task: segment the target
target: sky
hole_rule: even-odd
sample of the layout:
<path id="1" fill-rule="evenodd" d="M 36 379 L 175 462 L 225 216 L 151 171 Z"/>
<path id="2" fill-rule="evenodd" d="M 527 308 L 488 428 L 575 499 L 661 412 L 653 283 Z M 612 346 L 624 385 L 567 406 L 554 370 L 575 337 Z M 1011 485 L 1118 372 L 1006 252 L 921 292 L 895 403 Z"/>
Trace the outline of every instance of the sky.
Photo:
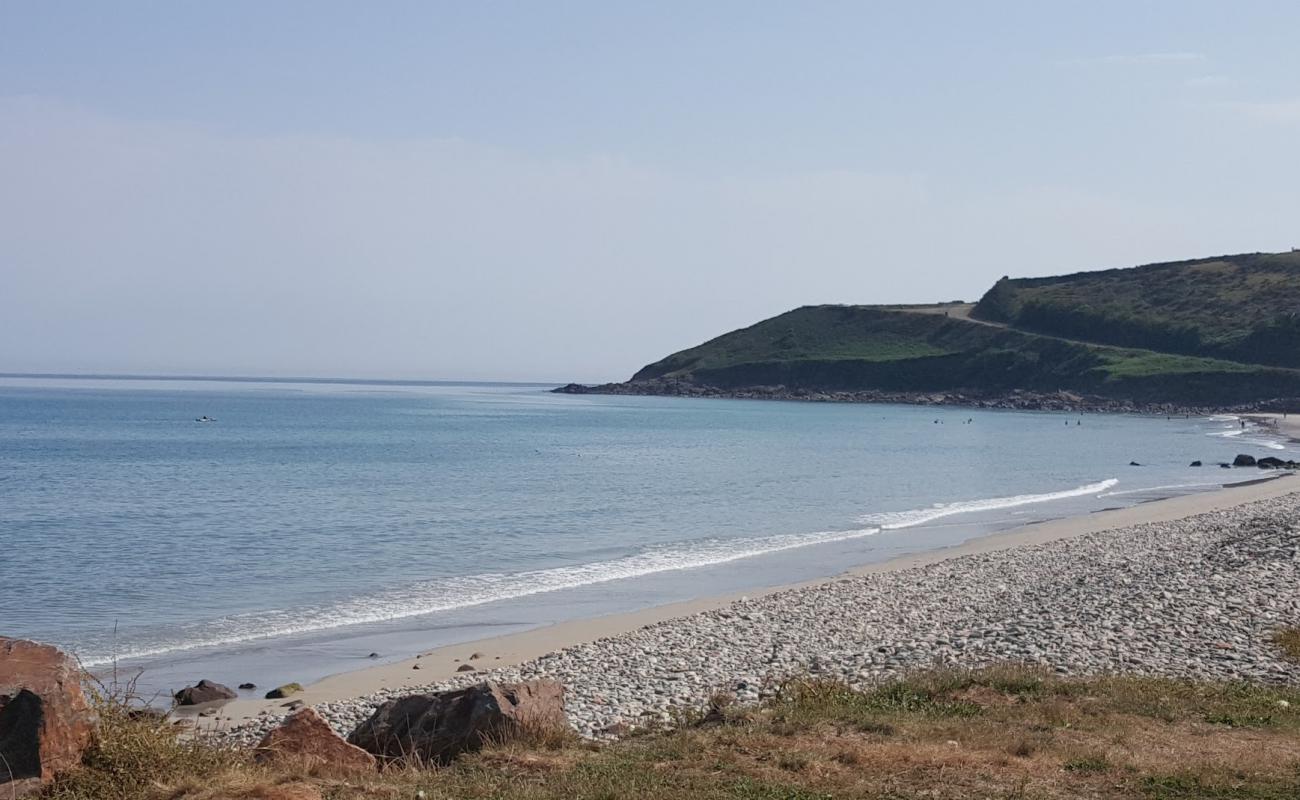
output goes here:
<path id="1" fill-rule="evenodd" d="M 579 381 L 623 380 L 648 361 L 804 304 L 976 300 L 1000 275 L 1029 276 L 1300 246 L 1300 3 L 1286 2 L 741 2 L 216 2 L 0 0 L 0 371 Z"/>

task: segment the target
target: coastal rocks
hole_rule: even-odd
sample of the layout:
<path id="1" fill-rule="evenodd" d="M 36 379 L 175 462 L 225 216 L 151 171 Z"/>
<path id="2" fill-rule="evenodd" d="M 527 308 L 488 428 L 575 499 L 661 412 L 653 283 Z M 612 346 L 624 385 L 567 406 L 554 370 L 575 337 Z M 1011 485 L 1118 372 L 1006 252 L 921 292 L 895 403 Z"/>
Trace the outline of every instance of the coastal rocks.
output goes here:
<path id="1" fill-rule="evenodd" d="M 471 672 L 475 671 L 475 667 L 469 664 L 461 664 L 456 671 L 459 672 Z"/>
<path id="2" fill-rule="evenodd" d="M 1191 462 L 1189 466 L 1192 467 L 1199 467 L 1203 466 L 1202 461 L 1198 460 L 1194 460 L 1196 461 Z"/>
<path id="3" fill-rule="evenodd" d="M 237 693 L 226 686 L 204 679 L 196 684 L 177 691 L 173 696 L 176 705 L 181 706 L 197 705 L 206 703 L 233 699 L 237 697 Z"/>
<path id="4" fill-rule="evenodd" d="M 240 683 L 238 687 L 241 690 L 254 690 L 257 688 L 256 684 L 250 682 Z"/>
<path id="5" fill-rule="evenodd" d="M 1256 466 L 1256 459 L 1252 456 L 1245 454 L 1238 454 L 1232 463 L 1233 467 L 1247 467 Z"/>
<path id="6" fill-rule="evenodd" d="M 300 684 L 296 683 L 288 683 L 266 692 L 265 699 L 282 699 L 287 698 L 296 693 L 303 691 L 303 687 Z"/>
<path id="7" fill-rule="evenodd" d="M 326 721 L 314 709 L 304 708 L 293 713 L 278 727 L 269 732 L 254 749 L 254 759 L 260 763 L 279 763 L 290 762 L 310 768 L 339 772 L 366 771 L 376 769 L 375 757 L 359 747 L 348 743 L 334 731 Z"/>
<path id="8" fill-rule="evenodd" d="M 0 637 L 0 765 L 0 796 L 17 796 L 38 789 L 53 779 L 56 774 L 77 765 L 93 737 L 95 717 L 86 700 L 81 684 L 83 673 L 70 658 L 54 647 L 24 640 Z"/>
<path id="9" fill-rule="evenodd" d="M 836 403 L 882 403 L 1012 410 L 1057 411 L 1076 413 L 1142 413 L 1165 416 L 1180 415 L 1206 415 L 1219 412 L 1243 412 L 1272 410 L 1286 403 L 1279 400 L 1262 401 L 1232 408 L 1204 407 L 1173 403 L 1155 403 L 1079 394 L 1068 391 L 1043 392 L 1017 389 L 1004 393 L 967 389 L 938 392 L 895 392 L 872 389 L 844 390 L 762 385 L 731 387 L 714 386 L 677 378 L 655 378 L 597 385 L 570 384 L 551 390 L 556 393 L 582 395 L 588 394 L 750 399 Z"/>
<path id="10" fill-rule="evenodd" d="M 1285 468 L 1289 463 L 1275 457 L 1265 457 L 1257 460 L 1255 465 L 1263 469 L 1272 469 Z"/>
<path id="11" fill-rule="evenodd" d="M 348 738 L 348 742 L 384 759 L 411 757 L 427 763 L 447 763 L 461 753 L 478 750 L 487 741 L 506 742 L 525 732 L 568 727 L 564 706 L 564 687 L 556 681 L 535 680 L 516 684 L 483 683 L 455 691 L 405 696 L 382 704 L 369 719 L 357 727 Z"/>

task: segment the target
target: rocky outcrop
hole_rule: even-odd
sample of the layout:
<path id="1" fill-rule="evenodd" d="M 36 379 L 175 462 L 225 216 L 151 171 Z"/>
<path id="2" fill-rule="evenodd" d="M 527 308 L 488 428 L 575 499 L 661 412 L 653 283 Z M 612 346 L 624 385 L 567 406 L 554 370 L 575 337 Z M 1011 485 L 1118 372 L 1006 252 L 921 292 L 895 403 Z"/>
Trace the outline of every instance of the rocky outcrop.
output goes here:
<path id="1" fill-rule="evenodd" d="M 570 727 L 564 709 L 564 688 L 559 682 L 544 679 L 515 684 L 481 683 L 461 690 L 406 696 L 384 703 L 348 737 L 348 742 L 384 759 L 412 758 L 420 762 L 445 764 L 461 753 L 476 751 L 487 741 L 506 742 L 530 732 Z"/>
<path id="2" fill-rule="evenodd" d="M 872 403 L 962 407 L 986 409 L 1056 411 L 1079 413 L 1140 413 L 1158 415 L 1204 415 L 1221 412 L 1267 411 L 1274 407 L 1278 401 L 1261 401 L 1245 406 L 1197 406 L 1180 403 L 1142 402 L 1062 391 L 1048 392 L 1015 389 L 1007 392 L 991 392 L 969 389 L 932 392 L 890 391 L 869 389 L 839 390 L 778 385 L 717 386 L 675 378 L 658 378 L 598 385 L 569 384 L 553 389 L 553 393 L 568 394 L 624 395 L 777 400 L 828 403 Z"/>
<path id="3" fill-rule="evenodd" d="M 1245 467 L 1256 466 L 1256 459 L 1252 456 L 1245 454 L 1238 454 L 1232 463 L 1234 467 Z"/>
<path id="4" fill-rule="evenodd" d="M 53 779 L 56 774 L 77 765 L 93 737 L 95 718 L 82 689 L 83 673 L 73 660 L 54 647 L 23 640 L 0 637 L 0 797 L 14 796 L 37 788 Z"/>
<path id="5" fill-rule="evenodd" d="M 176 704 L 180 706 L 197 705 L 212 702 L 229 700 L 237 697 L 237 693 L 226 686 L 204 679 L 196 684 L 177 691 L 173 696 Z"/>
<path id="6" fill-rule="evenodd" d="M 377 762 L 373 755 L 341 738 L 314 709 L 304 708 L 293 713 L 278 727 L 269 732 L 255 748 L 254 757 L 260 763 L 292 763 L 309 768 L 337 773 L 374 770 Z"/>

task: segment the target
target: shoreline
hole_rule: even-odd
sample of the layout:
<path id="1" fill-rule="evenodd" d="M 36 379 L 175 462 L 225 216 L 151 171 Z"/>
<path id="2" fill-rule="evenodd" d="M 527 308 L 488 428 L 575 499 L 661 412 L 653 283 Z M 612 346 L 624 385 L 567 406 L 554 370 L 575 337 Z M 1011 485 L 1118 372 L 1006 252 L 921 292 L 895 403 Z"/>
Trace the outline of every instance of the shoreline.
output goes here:
<path id="1" fill-rule="evenodd" d="M 1219 414 L 1253 415 L 1261 418 L 1281 416 L 1266 409 L 1287 407 L 1292 401 L 1274 398 L 1236 406 L 1201 406 L 1178 402 L 1139 401 L 1098 396 L 1063 390 L 1051 391 L 1018 390 L 990 393 L 959 389 L 927 391 L 839 390 L 806 389 L 764 385 L 727 388 L 698 384 L 678 379 L 653 379 L 591 385 L 571 383 L 552 389 L 551 393 L 577 395 L 636 396 L 781 401 L 844 404 L 890 404 L 920 406 L 946 406 L 987 410 L 1040 411 L 1103 414 L 1137 414 L 1159 416 L 1209 416 Z"/>
<path id="2" fill-rule="evenodd" d="M 1282 436 L 1286 436 L 1293 443 L 1300 443 L 1300 416 L 1292 415 L 1285 415 L 1278 413 L 1250 413 L 1241 415 L 1263 427 L 1268 428 Z"/>
<path id="3" fill-rule="evenodd" d="M 960 557 L 990 554 L 1080 537 L 1089 534 L 1151 523 L 1167 523 L 1210 512 L 1221 511 L 1248 503 L 1280 497 L 1300 491 L 1300 482 L 1284 474 L 1224 485 L 1219 489 L 1042 522 L 970 539 L 951 547 L 900 556 L 886 561 L 856 566 L 831 576 L 754 591 L 732 593 L 598 617 L 563 622 L 534 629 L 434 648 L 408 659 L 335 674 L 312 683 L 290 699 L 311 706 L 341 703 L 382 692 L 400 693 L 441 681 L 468 677 L 457 670 L 468 664 L 480 671 L 517 667 L 561 650 L 635 632 L 643 628 L 721 609 L 743 600 L 757 600 L 792 591 L 830 585 L 851 578 L 931 566 Z M 286 713 L 286 700 L 238 699 L 221 706 L 213 720 L 219 730 L 243 726 Z M 178 718 L 195 717 L 204 707 L 186 707 L 173 713 Z"/>

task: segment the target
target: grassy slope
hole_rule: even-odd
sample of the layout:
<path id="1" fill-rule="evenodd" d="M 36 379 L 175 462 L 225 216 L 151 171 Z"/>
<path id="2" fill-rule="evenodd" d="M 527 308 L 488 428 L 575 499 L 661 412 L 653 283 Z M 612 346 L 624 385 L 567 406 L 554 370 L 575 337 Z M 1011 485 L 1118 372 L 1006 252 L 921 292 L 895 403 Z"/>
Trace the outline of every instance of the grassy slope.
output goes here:
<path id="1" fill-rule="evenodd" d="M 727 388 L 760 385 L 781 385 L 822 390 L 949 391 L 1005 392 L 1016 388 L 1047 391 L 1062 389 L 1138 400 L 1230 405 L 1264 397 L 1300 395 L 1300 372 L 1206 358 L 1079 343 L 932 314 L 921 314 L 868 306 L 813 306 L 800 308 L 672 355 L 639 371 L 632 379 L 677 378 Z"/>
<path id="2" fill-rule="evenodd" d="M 1022 329 L 1099 342 L 1294 367 L 1300 365 L 1300 252 L 1249 254 L 1042 278 L 1001 280 L 979 301 L 974 317 L 1005 322 Z"/>
<path id="3" fill-rule="evenodd" d="M 601 746 L 552 735 L 536 742 L 488 748 L 437 771 L 397 765 L 377 774 L 332 775 L 294 765 L 257 766 L 244 754 L 177 742 L 167 727 L 109 710 L 105 730 L 82 770 L 70 774 L 45 794 L 46 800 L 227 800 L 260 798 L 345 800 L 415 798 L 504 798 L 530 800 L 646 798 L 650 800 L 810 800 L 826 798 L 1145 798 L 1227 798 L 1273 800 L 1300 796 L 1300 693 L 1296 689 L 1239 684 L 1201 684 L 1133 677 L 1064 679 L 1025 668 L 1007 667 L 977 672 L 929 672 L 864 693 L 831 682 L 791 681 L 762 709 L 735 709 L 720 700 L 709 717 L 684 718 L 679 726 Z"/>

